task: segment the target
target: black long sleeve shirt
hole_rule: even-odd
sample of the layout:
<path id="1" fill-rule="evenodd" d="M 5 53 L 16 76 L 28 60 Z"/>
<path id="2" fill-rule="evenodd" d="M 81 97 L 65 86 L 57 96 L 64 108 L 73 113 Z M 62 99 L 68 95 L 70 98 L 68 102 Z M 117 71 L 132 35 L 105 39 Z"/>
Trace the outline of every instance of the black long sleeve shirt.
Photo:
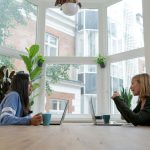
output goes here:
<path id="1" fill-rule="evenodd" d="M 143 108 L 141 110 L 141 103 L 138 103 L 137 105 L 133 111 L 130 109 L 128 107 L 121 99 L 119 96 L 118 96 L 114 98 L 114 101 L 118 110 L 119 110 L 121 114 L 127 122 L 129 122 L 136 126 L 137 125 L 141 125 L 150 126 L 150 97 L 146 97 L 146 101 Z"/>

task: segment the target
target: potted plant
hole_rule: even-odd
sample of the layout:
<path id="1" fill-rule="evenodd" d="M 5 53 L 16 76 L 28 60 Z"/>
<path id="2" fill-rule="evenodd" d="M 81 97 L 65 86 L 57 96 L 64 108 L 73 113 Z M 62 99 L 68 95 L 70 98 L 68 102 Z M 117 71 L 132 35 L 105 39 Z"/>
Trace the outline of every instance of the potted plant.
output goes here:
<path id="1" fill-rule="evenodd" d="M 41 77 L 42 70 L 42 66 L 45 61 L 45 58 L 39 53 L 39 49 L 40 49 L 39 45 L 35 45 L 37 44 L 33 45 L 29 48 L 26 48 L 26 49 L 28 53 L 28 55 L 20 55 L 26 66 L 27 71 L 28 69 L 30 79 L 32 84 L 32 94 L 30 98 L 30 105 L 33 105 L 34 103 L 34 98 L 39 95 L 34 92 L 34 91 L 39 88 L 39 80 Z"/>
<path id="2" fill-rule="evenodd" d="M 6 66 L 2 66 L 1 68 L 0 66 L 0 103 L 9 89 L 10 84 L 13 77 L 15 73 L 15 71 L 11 71 L 9 74 L 8 68 Z"/>
<path id="3" fill-rule="evenodd" d="M 129 107 L 127 108 L 131 108 L 131 103 L 133 95 L 131 93 L 130 89 L 125 89 L 123 86 L 120 92 L 121 99 L 122 99 L 124 103 Z"/>
<path id="4" fill-rule="evenodd" d="M 105 68 L 106 64 L 106 57 L 102 56 L 103 55 L 98 55 L 96 58 L 96 63 L 100 65 L 102 67 L 100 68 Z"/>
<path id="5" fill-rule="evenodd" d="M 129 108 L 131 108 L 131 103 L 133 96 L 131 93 L 130 89 L 125 89 L 123 86 L 120 92 L 120 96 L 122 100 L 127 106 Z M 122 116 L 120 117 L 123 119 L 124 119 Z"/>

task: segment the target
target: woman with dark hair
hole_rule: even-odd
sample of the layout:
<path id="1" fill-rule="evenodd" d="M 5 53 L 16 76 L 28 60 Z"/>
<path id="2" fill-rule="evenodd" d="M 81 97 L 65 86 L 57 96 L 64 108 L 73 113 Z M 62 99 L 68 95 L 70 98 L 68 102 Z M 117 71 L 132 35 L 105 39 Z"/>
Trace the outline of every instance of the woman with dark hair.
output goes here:
<path id="1" fill-rule="evenodd" d="M 40 124 L 42 120 L 42 116 L 39 114 L 36 115 L 32 117 L 30 116 L 29 99 L 29 95 L 31 91 L 31 85 L 29 81 L 29 75 L 24 73 L 17 73 L 13 78 L 10 87 L 10 89 L 7 94 L 2 101 L 0 105 L 0 125 L 40 125 Z"/>
<path id="2" fill-rule="evenodd" d="M 136 126 L 137 125 L 145 125 L 150 126 L 150 78 L 149 74 L 145 73 L 141 74 L 139 74 L 134 76 L 132 79 L 131 83 L 131 87 L 130 88 L 134 96 L 138 96 L 139 98 L 137 105 L 133 111 L 128 108 L 126 104 L 122 101 L 119 93 L 118 92 L 114 92 L 113 96 L 111 97 L 114 101 L 118 110 L 119 110 L 121 114 L 125 119 L 128 122 L 130 122 Z"/>

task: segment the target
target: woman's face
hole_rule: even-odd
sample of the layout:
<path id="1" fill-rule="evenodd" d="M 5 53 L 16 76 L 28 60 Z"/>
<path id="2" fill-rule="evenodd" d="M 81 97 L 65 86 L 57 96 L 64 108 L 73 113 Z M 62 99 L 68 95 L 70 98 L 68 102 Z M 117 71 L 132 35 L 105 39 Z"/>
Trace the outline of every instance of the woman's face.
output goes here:
<path id="1" fill-rule="evenodd" d="M 130 88 L 134 96 L 138 96 L 140 93 L 140 84 L 136 81 L 138 80 L 133 79 L 131 83 L 131 84 Z"/>

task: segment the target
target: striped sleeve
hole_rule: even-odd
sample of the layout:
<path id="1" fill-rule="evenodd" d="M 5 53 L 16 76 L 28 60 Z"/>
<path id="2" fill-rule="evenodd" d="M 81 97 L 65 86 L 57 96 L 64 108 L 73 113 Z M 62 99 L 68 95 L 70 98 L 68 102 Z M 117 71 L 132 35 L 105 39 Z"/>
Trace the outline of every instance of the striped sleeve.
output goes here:
<path id="1" fill-rule="evenodd" d="M 22 108 L 19 95 L 15 92 L 14 92 L 10 94 L 9 94 L 4 101 L 3 103 L 2 101 L 2 106 L 0 116 L 0 124 L 3 125 L 14 125 L 12 124 L 19 125 L 28 125 L 30 123 L 31 117 L 29 116 L 21 117 L 20 115 L 22 110 L 21 106 Z"/>

